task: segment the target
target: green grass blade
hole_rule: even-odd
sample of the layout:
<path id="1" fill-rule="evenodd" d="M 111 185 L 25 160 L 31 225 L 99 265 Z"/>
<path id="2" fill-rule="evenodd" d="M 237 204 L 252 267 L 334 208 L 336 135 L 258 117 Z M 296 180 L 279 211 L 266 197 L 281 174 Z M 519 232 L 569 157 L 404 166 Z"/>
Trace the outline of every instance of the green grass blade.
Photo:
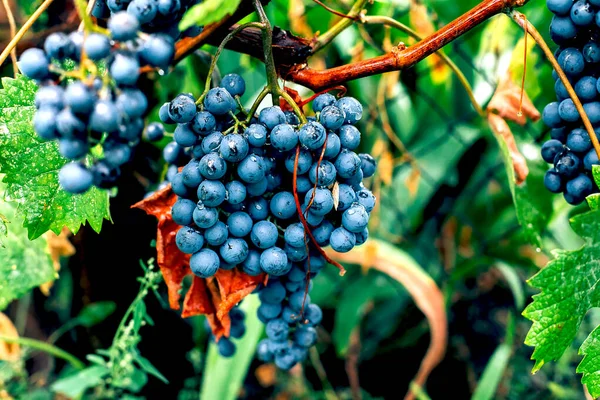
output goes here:
<path id="1" fill-rule="evenodd" d="M 247 373 L 250 363 L 254 356 L 257 345 L 263 331 L 264 326 L 258 319 L 256 315 L 256 311 L 259 305 L 259 298 L 255 295 L 251 295 L 244 300 L 241 306 L 242 310 L 246 313 L 246 334 L 239 340 L 234 340 L 237 349 L 235 355 L 230 358 L 221 357 L 218 352 L 217 347 L 214 343 L 210 343 L 209 347 L 200 395 L 200 399 L 235 400 L 238 396 Z"/>

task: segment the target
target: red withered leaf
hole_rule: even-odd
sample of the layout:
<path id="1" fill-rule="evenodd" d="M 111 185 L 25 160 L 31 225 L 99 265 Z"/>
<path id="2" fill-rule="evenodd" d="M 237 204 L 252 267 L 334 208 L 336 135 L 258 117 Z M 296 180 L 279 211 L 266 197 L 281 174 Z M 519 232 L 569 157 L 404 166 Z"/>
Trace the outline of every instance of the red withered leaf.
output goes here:
<path id="1" fill-rule="evenodd" d="M 203 279 L 195 276 L 183 302 L 182 318 L 203 314 L 206 315 L 214 334 L 217 339 L 224 335 L 228 337 L 230 329 L 229 310 L 255 289 L 265 279 L 264 275 L 253 277 L 236 269 L 228 271 L 220 269 L 213 278 Z M 171 214 L 171 207 L 178 199 L 169 186 L 132 206 L 144 210 L 147 214 L 155 216 L 158 220 L 156 247 L 157 251 L 157 261 L 168 289 L 169 303 L 171 308 L 179 311 L 183 278 L 192 274 L 189 265 L 190 256 L 181 252 L 177 247 L 175 240 L 177 231 L 181 227 L 173 221 Z"/>

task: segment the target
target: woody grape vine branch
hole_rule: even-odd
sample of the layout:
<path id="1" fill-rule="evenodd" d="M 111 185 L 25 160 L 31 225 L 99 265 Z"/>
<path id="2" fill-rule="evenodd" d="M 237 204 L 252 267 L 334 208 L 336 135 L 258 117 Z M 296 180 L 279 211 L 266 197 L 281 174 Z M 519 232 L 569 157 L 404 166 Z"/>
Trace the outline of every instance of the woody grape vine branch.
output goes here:
<path id="1" fill-rule="evenodd" d="M 503 12 L 509 12 L 512 8 L 524 5 L 528 0 L 492 0 L 483 2 L 429 36 L 410 47 L 398 47 L 389 53 L 381 56 L 338 67 L 322 70 L 315 70 L 305 65 L 292 68 L 284 74 L 285 78 L 316 91 L 364 77 L 410 68 L 428 56 L 436 52 L 449 43 L 468 32 L 493 16 Z M 348 18 L 343 20 L 351 22 Z"/>

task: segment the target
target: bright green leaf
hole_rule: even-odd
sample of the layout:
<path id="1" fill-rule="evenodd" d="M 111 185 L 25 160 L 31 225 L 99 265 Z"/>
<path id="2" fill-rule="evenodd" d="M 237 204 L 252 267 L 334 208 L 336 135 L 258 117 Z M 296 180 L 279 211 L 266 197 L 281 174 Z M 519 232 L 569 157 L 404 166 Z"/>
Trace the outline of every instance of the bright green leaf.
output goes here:
<path id="1" fill-rule="evenodd" d="M 70 398 L 78 398 L 84 394 L 88 390 L 101 384 L 103 380 L 110 372 L 106 367 L 96 365 L 87 368 L 80 371 L 75 374 L 59 380 L 52 384 L 51 389 L 55 392 L 60 393 Z"/>
<path id="2" fill-rule="evenodd" d="M 0 310 L 4 309 L 10 302 L 18 298 L 33 288 L 55 279 L 55 272 L 48 252 L 46 238 L 40 238 L 30 241 L 24 228 L 15 223 L 15 210 L 10 203 L 0 202 L 0 213 L 12 222 L 11 227 L 3 241 L 6 247 L 0 251 Z"/>
<path id="3" fill-rule="evenodd" d="M 586 197 L 586 200 L 591 210 L 596 210 L 600 208 L 600 195 L 599 193 L 595 193 Z"/>
<path id="4" fill-rule="evenodd" d="M 204 26 L 218 21 L 235 12 L 242 0 L 205 0 L 205 1 L 192 7 L 192 8 L 187 11 L 179 25 L 179 26 L 182 31 L 194 25 Z"/>
<path id="5" fill-rule="evenodd" d="M 577 372 L 583 374 L 582 381 L 586 386 L 591 395 L 596 399 L 600 394 L 600 327 L 596 327 L 584 342 L 580 348 L 580 354 L 585 356 L 577 368 Z"/>
<path id="6" fill-rule="evenodd" d="M 600 185 L 600 165 L 593 165 L 592 168 L 593 177 L 596 184 L 596 185 Z"/>
<path id="7" fill-rule="evenodd" d="M 535 360 L 534 373 L 546 362 L 559 359 L 575 338 L 583 318 L 591 308 L 600 306 L 600 293 L 597 289 L 600 278 L 600 211 L 591 211 L 577 216 L 571 220 L 571 226 L 575 232 L 586 240 L 586 244 L 578 250 L 571 251 L 559 250 L 555 251 L 556 258 L 549 262 L 547 266 L 530 279 L 531 286 L 539 288 L 542 292 L 533 296 L 534 300 L 524 311 L 523 315 L 534 322 L 526 338 L 525 343 L 536 347 L 531 358 Z M 600 396 L 600 365 L 598 361 L 597 328 L 581 347 L 581 352 L 588 356 L 581 364 L 578 370 L 584 373 L 584 380 L 594 398 Z"/>
<path id="8" fill-rule="evenodd" d="M 8 200 L 14 201 L 19 204 L 18 211 L 24 218 L 24 225 L 28 230 L 29 239 L 35 239 L 50 229 L 58 235 L 65 226 L 75 233 L 87 221 L 94 230 L 99 231 L 105 218 L 110 220 L 108 195 L 106 191 L 93 188 L 83 195 L 72 195 L 63 190 L 58 183 L 58 173 L 61 167 L 69 161 L 59 154 L 56 142 L 45 142 L 40 140 L 33 131 L 32 120 L 35 111 L 34 98 L 37 87 L 35 83 L 20 75 L 17 79 L 3 78 L 0 93 L 0 173 L 5 174 L 3 182 L 7 184 L 6 196 Z"/>

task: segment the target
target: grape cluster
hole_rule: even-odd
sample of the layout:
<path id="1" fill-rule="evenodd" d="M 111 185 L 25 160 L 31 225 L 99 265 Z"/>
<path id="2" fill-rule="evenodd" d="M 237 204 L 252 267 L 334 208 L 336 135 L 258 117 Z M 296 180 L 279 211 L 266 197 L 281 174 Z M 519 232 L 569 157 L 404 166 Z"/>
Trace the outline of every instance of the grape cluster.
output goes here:
<path id="1" fill-rule="evenodd" d="M 598 42 L 600 31 L 600 0 L 547 0 L 547 8 L 554 13 L 550 28 L 551 37 L 560 47 L 555 54 L 561 67 L 564 71 L 575 90 L 596 132 L 600 134 L 600 81 L 598 80 L 600 68 L 600 46 Z M 598 191 L 591 174 L 592 165 L 599 164 L 599 160 L 588 134 L 575 107 L 558 75 L 554 71 L 555 87 L 557 101 L 549 104 L 543 109 L 543 120 L 551 129 L 551 139 L 544 143 L 541 150 L 542 158 L 554 166 L 546 172 L 544 183 L 547 189 L 554 193 L 563 193 L 566 201 L 574 205 L 580 204 L 588 195 Z"/>
<path id="2" fill-rule="evenodd" d="M 81 32 L 74 32 L 70 34 L 54 33 L 48 36 L 42 49 L 32 48 L 23 52 L 18 65 L 25 75 L 37 81 L 40 86 L 35 98 L 36 111 L 33 121 L 35 131 L 42 140 L 57 140 L 60 154 L 73 161 L 65 165 L 59 172 L 59 182 L 65 190 L 72 193 L 83 193 L 93 185 L 102 188 L 112 188 L 120 174 L 120 167 L 131 159 L 133 146 L 140 140 L 145 124 L 143 118 L 148 108 L 148 101 L 144 93 L 136 87 L 140 72 L 140 64 L 166 69 L 174 56 L 174 42 L 170 37 L 160 34 L 139 36 L 139 20 L 125 11 L 113 15 L 108 22 L 108 35 L 96 32 L 85 35 Z M 85 160 L 91 148 L 100 143 L 103 149 L 102 157 L 96 159 L 87 167 Z M 150 124 L 148 135 L 161 136 L 163 128 L 162 124 Z M 67 59 L 75 61 L 76 68 L 72 71 L 64 71 Z M 101 71 L 101 65 L 105 65 L 107 70 Z"/>
<path id="3" fill-rule="evenodd" d="M 97 18 L 104 19 L 121 12 L 127 12 L 136 18 L 139 22 L 141 31 L 149 33 L 162 33 L 168 35 L 173 39 L 177 39 L 181 36 L 178 26 L 181 19 L 187 10 L 201 1 L 199 0 L 96 0 L 92 11 L 92 15 Z M 185 32 L 186 36 L 192 36 L 200 33 L 200 27 L 194 27 Z"/>
<path id="4" fill-rule="evenodd" d="M 161 107 L 159 114 L 163 123 L 175 125 L 173 142 L 164 149 L 165 160 L 174 166 L 188 153 L 192 159 L 179 171 L 174 167 L 167 175 L 177 199 L 171 210 L 173 221 L 182 226 L 176 234 L 178 250 L 191 255 L 190 266 L 193 273 L 202 278 L 214 276 L 218 270 L 238 268 L 252 276 L 267 272 L 270 284 L 262 289 L 259 316 L 267 325 L 268 332 L 281 332 L 269 334 L 269 352 L 261 352 L 266 359 L 270 353 L 279 367 L 287 369 L 303 359 L 305 352 L 297 349 L 310 347 L 317 338 L 313 327 L 320 319 L 321 311 L 304 296 L 309 282 L 325 263 L 299 217 L 293 190 L 294 171 L 297 171 L 296 188 L 302 212 L 318 247 L 330 246 L 338 252 L 346 252 L 367 241 L 369 216 L 375 205 L 375 196 L 363 184 L 363 178 L 373 176 L 376 166 L 375 160 L 368 154 L 355 154 L 361 139 L 360 131 L 354 126 L 362 117 L 362 105 L 352 97 L 336 98 L 329 94 L 319 95 L 312 103 L 316 115 L 303 124 L 293 112 L 285 112 L 276 106 L 264 108 L 256 118 L 249 118 L 238 107 L 246 85 L 240 76 L 232 74 L 224 76 L 220 87 L 213 88 L 197 101 L 191 94 L 181 94 Z M 294 342 L 286 340 L 293 330 Z M 278 327 L 282 322 L 287 326 L 280 331 Z"/>
<path id="5" fill-rule="evenodd" d="M 258 317 L 266 326 L 267 338 L 259 342 L 257 352 L 260 360 L 266 362 L 274 362 L 279 369 L 287 370 L 306 359 L 309 348 L 317 342 L 317 332 L 315 327 L 320 324 L 323 314 L 319 306 L 311 303 L 309 293 L 313 283 L 307 277 L 316 275 L 325 264 L 325 260 L 317 255 L 310 257 L 310 267 L 307 262 L 295 265 L 286 276 L 278 279 L 270 279 L 267 285 L 259 293 L 261 304 L 258 310 Z M 309 268 L 311 273 L 307 275 Z"/>

